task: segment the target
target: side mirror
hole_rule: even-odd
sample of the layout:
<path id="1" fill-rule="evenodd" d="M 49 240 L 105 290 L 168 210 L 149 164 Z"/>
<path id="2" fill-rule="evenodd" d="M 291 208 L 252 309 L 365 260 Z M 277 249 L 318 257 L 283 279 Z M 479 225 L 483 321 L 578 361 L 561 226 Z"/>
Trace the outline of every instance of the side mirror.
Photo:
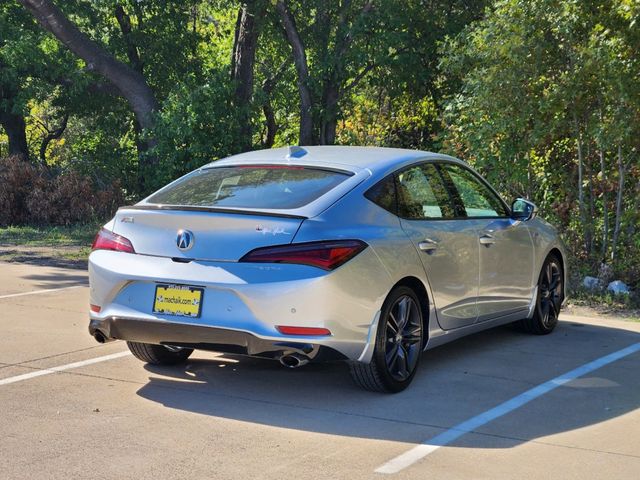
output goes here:
<path id="1" fill-rule="evenodd" d="M 538 212 L 538 207 L 532 202 L 528 200 L 522 198 L 518 198 L 514 200 L 511 206 L 511 214 L 512 218 L 522 221 L 527 221 L 535 218 Z"/>

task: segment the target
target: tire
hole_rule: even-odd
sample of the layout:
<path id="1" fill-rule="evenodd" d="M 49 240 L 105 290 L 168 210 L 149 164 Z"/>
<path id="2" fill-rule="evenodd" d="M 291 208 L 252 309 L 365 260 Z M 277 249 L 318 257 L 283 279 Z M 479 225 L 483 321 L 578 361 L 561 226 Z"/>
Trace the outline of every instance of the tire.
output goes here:
<path id="1" fill-rule="evenodd" d="M 561 306 L 564 299 L 564 274 L 561 261 L 556 255 L 550 255 L 545 261 L 539 276 L 537 296 L 533 317 L 519 321 L 520 327 L 527 332 L 538 335 L 545 335 L 551 333 L 555 328 L 557 324 Z"/>
<path id="2" fill-rule="evenodd" d="M 375 347 L 370 363 L 354 362 L 350 363 L 350 372 L 354 381 L 358 386 L 371 391 L 389 393 L 397 393 L 407 388 L 413 379 L 418 367 L 424 343 L 424 322 L 419 299 L 413 290 L 404 286 L 400 286 L 393 289 L 384 302 L 379 321 Z"/>
<path id="3" fill-rule="evenodd" d="M 132 354 L 141 361 L 155 365 L 175 365 L 186 361 L 193 352 L 193 349 L 172 347 L 168 347 L 161 345 L 148 344 L 128 341 L 127 345 Z"/>

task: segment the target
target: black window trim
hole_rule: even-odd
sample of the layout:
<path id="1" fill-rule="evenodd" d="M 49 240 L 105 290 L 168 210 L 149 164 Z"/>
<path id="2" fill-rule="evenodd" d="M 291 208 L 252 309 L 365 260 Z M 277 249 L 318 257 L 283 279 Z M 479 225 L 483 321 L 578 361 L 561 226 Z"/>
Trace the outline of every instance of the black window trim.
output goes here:
<path id="1" fill-rule="evenodd" d="M 423 159 L 395 170 L 384 177 L 364 192 L 364 197 L 380 208 L 390 213 L 403 220 L 420 222 L 429 221 L 446 221 L 469 220 L 490 220 L 509 219 L 513 218 L 512 213 L 510 208 L 497 191 L 481 176 L 463 163 L 442 158 L 434 158 L 430 159 Z M 496 196 L 507 214 L 503 216 L 482 216 L 470 217 L 466 215 L 460 215 L 453 217 L 437 217 L 420 219 L 408 218 L 399 215 L 398 200 L 397 176 L 407 170 L 427 163 L 434 164 L 449 195 L 453 210 L 460 212 L 452 197 L 457 196 L 459 199 L 459 194 L 448 175 L 444 179 L 444 174 L 439 167 L 443 164 L 450 164 L 455 165 L 469 172 L 482 184 L 488 188 L 490 192 Z M 372 189 L 387 181 L 390 177 L 393 178 L 394 192 L 394 212 L 383 207 L 367 196 Z"/>

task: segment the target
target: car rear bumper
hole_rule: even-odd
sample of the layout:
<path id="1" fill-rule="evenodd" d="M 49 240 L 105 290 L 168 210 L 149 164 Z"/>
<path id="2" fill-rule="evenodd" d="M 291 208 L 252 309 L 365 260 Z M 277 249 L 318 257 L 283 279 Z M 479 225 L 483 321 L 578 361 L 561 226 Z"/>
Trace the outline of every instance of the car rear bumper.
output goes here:
<path id="1" fill-rule="evenodd" d="M 177 346 L 225 353 L 247 355 L 278 359 L 287 355 L 298 354 L 314 361 L 331 361 L 348 359 L 345 355 L 330 347 L 302 341 L 297 342 L 265 340 L 246 332 L 205 326 L 130 318 L 116 317 L 90 320 L 89 333 L 93 336 L 100 334 L 107 339 L 118 339 L 143 343 Z"/>
<path id="2" fill-rule="evenodd" d="M 366 361 L 370 351 L 367 347 L 375 337 L 375 322 L 389 287 L 385 278 L 379 275 L 366 275 L 367 271 L 379 271 L 378 258 L 368 248 L 345 265 L 331 272 L 303 265 L 195 261 L 182 263 L 166 258 L 107 251 L 94 251 L 89 258 L 90 302 L 98 311 L 89 312 L 93 328 L 100 328 L 105 337 L 156 344 L 202 344 L 207 350 L 226 351 L 205 344 L 235 345 L 245 349 L 251 355 L 275 350 L 271 347 L 262 350 L 264 345 L 279 346 L 284 343 L 307 344 L 326 347 L 349 359 Z M 153 308 L 156 289 L 159 284 L 177 284 L 203 288 L 201 311 L 199 317 L 183 317 L 155 312 Z M 309 328 L 327 328 L 332 334 L 319 336 L 287 335 L 280 332 L 277 326 L 291 326 Z M 221 331 L 227 339 L 219 342 Z"/>

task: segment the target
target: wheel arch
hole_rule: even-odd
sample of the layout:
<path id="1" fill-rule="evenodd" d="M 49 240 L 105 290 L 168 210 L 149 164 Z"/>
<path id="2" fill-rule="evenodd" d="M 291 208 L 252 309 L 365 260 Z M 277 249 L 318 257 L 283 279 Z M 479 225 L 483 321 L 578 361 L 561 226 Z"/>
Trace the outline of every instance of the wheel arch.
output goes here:
<path id="1" fill-rule="evenodd" d="M 413 290 L 418 297 L 423 317 L 423 332 L 424 336 L 423 341 L 423 347 L 425 346 L 429 338 L 430 326 L 429 324 L 430 320 L 430 301 L 428 291 L 426 285 L 418 278 L 414 276 L 405 276 L 393 285 L 389 292 L 400 286 L 404 286 Z"/>

